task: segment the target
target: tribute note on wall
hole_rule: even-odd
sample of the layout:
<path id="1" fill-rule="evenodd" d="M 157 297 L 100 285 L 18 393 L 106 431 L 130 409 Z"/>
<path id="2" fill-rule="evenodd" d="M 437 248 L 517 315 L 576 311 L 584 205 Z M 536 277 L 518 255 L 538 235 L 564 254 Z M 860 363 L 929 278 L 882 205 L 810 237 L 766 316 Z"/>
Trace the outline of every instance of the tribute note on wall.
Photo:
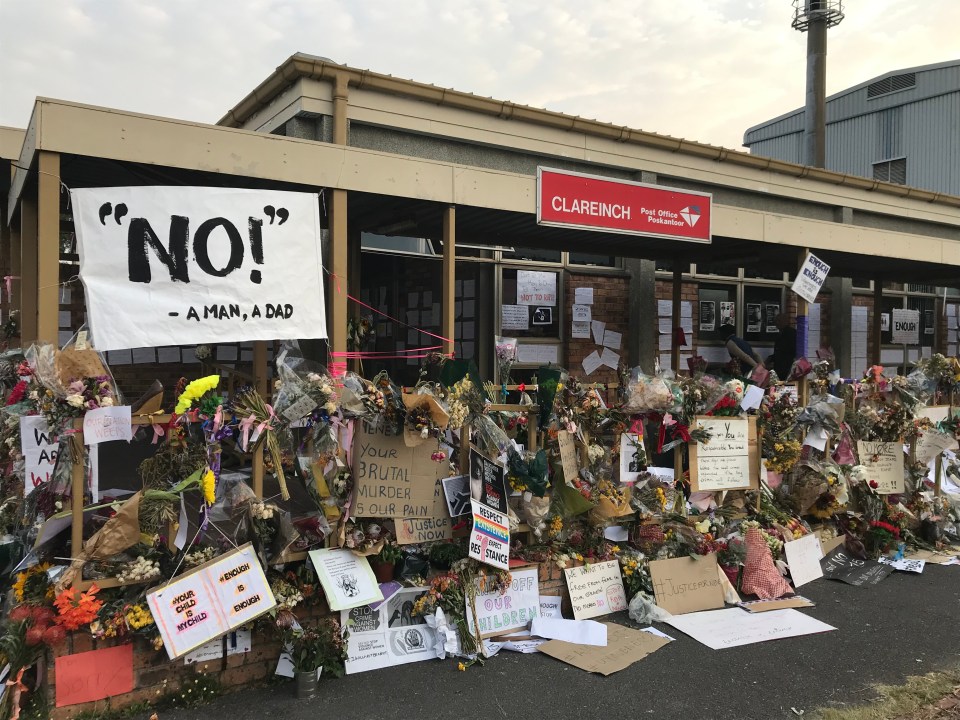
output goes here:
<path id="1" fill-rule="evenodd" d="M 903 445 L 902 441 L 892 442 L 876 442 L 858 441 L 858 453 L 860 464 L 866 468 L 868 481 L 875 481 L 879 485 L 876 489 L 878 494 L 896 494 L 904 492 L 904 462 Z"/>
<path id="2" fill-rule="evenodd" d="M 720 491 L 755 487 L 758 477 L 758 453 L 755 418 L 696 417 L 696 426 L 705 430 L 711 435 L 707 442 L 689 444 L 691 483 L 693 491 Z"/>

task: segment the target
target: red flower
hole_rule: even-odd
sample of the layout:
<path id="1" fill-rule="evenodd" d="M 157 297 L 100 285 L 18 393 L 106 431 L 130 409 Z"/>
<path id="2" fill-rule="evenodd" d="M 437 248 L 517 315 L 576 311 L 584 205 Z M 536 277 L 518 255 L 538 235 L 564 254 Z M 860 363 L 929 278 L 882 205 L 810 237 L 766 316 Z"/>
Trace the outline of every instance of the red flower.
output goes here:
<path id="1" fill-rule="evenodd" d="M 26 644 L 30 646 L 35 646 L 43 642 L 44 634 L 44 628 L 34 626 L 28 629 L 25 635 Z"/>
<path id="2" fill-rule="evenodd" d="M 56 615 L 52 609 L 48 607 L 35 607 L 33 610 L 33 620 L 35 625 L 48 625 L 54 622 Z"/>
<path id="3" fill-rule="evenodd" d="M 27 385 L 26 381 L 21 380 L 13 388 L 6 402 L 6 406 L 14 405 L 22 401 L 26 393 Z"/>
<path id="4" fill-rule="evenodd" d="M 19 605 L 11 610 L 9 614 L 9 620 L 13 623 L 17 623 L 22 622 L 33 617 L 33 611 L 31 607 L 27 605 Z"/>
<path id="5" fill-rule="evenodd" d="M 521 383 L 517 386 L 517 390 L 522 393 L 523 391 L 524 393 L 526 388 L 525 383 Z"/>
<path id="6" fill-rule="evenodd" d="M 62 627 L 58 625 L 53 625 L 46 629 L 43 634 L 43 641 L 50 646 L 56 646 L 65 641 L 67 634 L 66 630 Z"/>
<path id="7" fill-rule="evenodd" d="M 879 483 L 875 480 L 870 480 L 869 482 L 869 486 L 874 489 L 876 489 L 879 487 Z"/>

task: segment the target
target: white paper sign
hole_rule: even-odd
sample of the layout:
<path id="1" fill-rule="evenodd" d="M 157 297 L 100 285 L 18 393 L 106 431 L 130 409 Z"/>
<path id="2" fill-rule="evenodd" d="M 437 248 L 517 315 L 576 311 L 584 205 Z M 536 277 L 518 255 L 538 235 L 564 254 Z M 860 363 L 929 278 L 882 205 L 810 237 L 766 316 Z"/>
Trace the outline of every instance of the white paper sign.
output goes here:
<path id="1" fill-rule="evenodd" d="M 360 606 L 383 600 L 383 596 L 367 558 L 357 555 L 346 549 L 321 549 L 309 551 L 309 557 L 313 564 L 328 601 L 330 608 L 334 610 L 342 610 Z"/>
<path id="2" fill-rule="evenodd" d="M 131 406 L 114 406 L 88 410 L 84 416 L 83 423 L 84 445 L 94 445 L 104 442 L 122 440 L 129 442 L 132 438 L 131 415 Z"/>
<path id="3" fill-rule="evenodd" d="M 517 270 L 517 305 L 538 305 L 555 306 L 557 302 L 557 274 L 553 272 L 548 272 Z"/>
<path id="4" fill-rule="evenodd" d="M 747 487 L 750 481 L 748 436 L 749 426 L 747 419 L 721 417 L 719 418 L 697 418 L 697 425 L 710 433 L 710 441 L 696 444 L 697 491 L 714 491 Z"/>
<path id="5" fill-rule="evenodd" d="M 142 186 L 80 189 L 71 191 L 80 261 L 80 277 L 84 286 L 94 345 L 101 350 L 224 342 L 326 337 L 318 196 L 310 193 L 207 187 Z"/>
<path id="6" fill-rule="evenodd" d="M 892 309 L 892 335 L 891 342 L 898 344 L 903 344 L 914 345 L 919 344 L 920 326 L 920 315 L 918 310 L 911 310 L 899 308 Z"/>
<path id="7" fill-rule="evenodd" d="M 889 565 L 896 570 L 903 572 L 909 572 L 919 574 L 923 572 L 926 561 L 921 559 L 901 559 L 897 560 L 886 557 L 880 557 L 879 560 L 880 563 Z"/>
<path id="8" fill-rule="evenodd" d="M 822 547 L 816 535 L 810 533 L 802 538 L 785 543 L 784 546 L 786 557 L 794 587 L 798 587 L 823 576 L 823 572 L 820 561 L 823 556 Z"/>
<path id="9" fill-rule="evenodd" d="M 540 595 L 540 616 L 546 618 L 562 618 L 561 607 L 562 598 L 559 596 L 548 596 Z"/>
<path id="10" fill-rule="evenodd" d="M 766 391 L 761 387 L 754 385 L 746 385 L 744 396 L 741 402 L 741 408 L 744 410 L 758 409 L 762 401 Z"/>
<path id="11" fill-rule="evenodd" d="M 607 647 L 607 625 L 591 620 L 573 620 L 558 618 L 537 618 L 532 624 L 531 633 L 539 637 L 564 641 L 576 644 Z"/>
<path id="12" fill-rule="evenodd" d="M 617 370 L 620 360 L 620 355 L 615 352 L 608 347 L 604 347 L 600 356 L 600 363 L 614 370 Z"/>
<path id="13" fill-rule="evenodd" d="M 577 621 L 627 609 L 627 603 L 618 561 L 612 560 L 573 568 L 566 568 L 564 571 L 574 615 Z"/>
<path id="14" fill-rule="evenodd" d="M 504 330 L 529 330 L 529 311 L 527 305 L 515 305 L 507 304 L 501 306 L 501 328 Z"/>
<path id="15" fill-rule="evenodd" d="M 835 630 L 835 628 L 793 609 L 776 610 L 762 613 L 749 613 L 738 607 L 728 609 L 705 611 L 676 615 L 665 621 L 704 645 L 716 650 L 774 640 Z"/>
<path id="16" fill-rule="evenodd" d="M 256 554 L 249 543 L 148 593 L 147 600 L 170 659 L 174 659 L 230 631 L 247 623 L 276 606 L 276 602 Z"/>
<path id="17" fill-rule="evenodd" d="M 602 345 L 613 350 L 619 350 L 622 343 L 622 334 L 605 328 Z"/>
<path id="18" fill-rule="evenodd" d="M 252 648 L 251 630 L 238 629 L 223 637 L 209 642 L 188 653 L 183 657 L 186 665 L 221 659 L 225 656 L 230 656 L 250 652 Z M 226 644 L 226 651 L 224 654 L 224 644 Z"/>
<path id="19" fill-rule="evenodd" d="M 341 611 L 341 625 L 350 632 L 347 648 L 346 673 L 350 674 L 436 658 L 436 631 L 428 625 L 423 617 L 413 615 L 412 608 L 417 599 L 427 592 L 427 587 L 402 588 L 375 609 L 367 605 Z"/>
<path id="20" fill-rule="evenodd" d="M 539 616 L 540 602 L 538 576 L 538 569 L 535 567 L 512 571 L 510 585 L 504 595 L 495 589 L 489 592 L 477 592 L 475 602 L 478 628 L 482 638 L 508 634 L 514 631 L 527 629 L 533 619 Z M 469 629 L 473 634 L 475 626 L 471 609 L 467 606 L 466 615 Z"/>
<path id="21" fill-rule="evenodd" d="M 573 338 L 584 339 L 589 339 L 591 332 L 591 326 L 590 322 L 573 322 L 571 326 L 571 335 Z"/>
<path id="22" fill-rule="evenodd" d="M 591 306 L 589 305 L 574 304 L 572 307 L 572 321 L 576 323 L 590 323 L 592 318 L 591 310 Z"/>
<path id="23" fill-rule="evenodd" d="M 574 301 L 577 304 L 592 305 L 594 300 L 594 288 L 590 287 L 583 287 L 579 288 L 576 288 L 574 292 L 575 296 Z"/>
<path id="24" fill-rule="evenodd" d="M 830 271 L 830 266 L 811 253 L 807 253 L 805 260 L 798 273 L 791 287 L 792 291 L 811 303 L 815 302 L 816 298 Z"/>
<path id="25" fill-rule="evenodd" d="M 44 416 L 21 416 L 20 420 L 21 442 L 21 448 L 25 461 L 24 477 L 25 481 L 24 496 L 29 495 L 35 488 L 49 480 L 56 464 L 59 443 L 51 441 L 52 437 Z"/>
<path id="26" fill-rule="evenodd" d="M 603 364 L 600 356 L 596 351 L 594 351 L 587 355 L 582 362 L 582 366 L 584 370 L 585 375 L 589 376 L 599 368 Z"/>
<path id="27" fill-rule="evenodd" d="M 867 470 L 867 481 L 875 481 L 877 485 L 876 490 L 878 494 L 896 494 L 904 492 L 904 454 L 902 442 L 885 442 L 857 441 L 857 452 L 860 463 Z"/>

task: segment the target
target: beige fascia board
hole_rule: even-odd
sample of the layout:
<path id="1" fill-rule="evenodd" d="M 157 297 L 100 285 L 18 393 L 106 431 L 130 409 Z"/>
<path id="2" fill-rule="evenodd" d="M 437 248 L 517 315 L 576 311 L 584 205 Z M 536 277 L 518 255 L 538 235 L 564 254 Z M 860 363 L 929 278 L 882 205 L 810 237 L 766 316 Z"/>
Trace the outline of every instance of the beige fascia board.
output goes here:
<path id="1" fill-rule="evenodd" d="M 330 83 L 315 80 L 303 76 L 267 106 L 257 111 L 244 125 L 242 129 L 271 133 L 281 126 L 301 113 L 307 113 L 319 115 L 332 115 L 332 88 Z"/>
<path id="2" fill-rule="evenodd" d="M 13 219 L 19 199 L 23 191 L 37 149 L 39 130 L 41 123 L 41 101 L 39 98 L 35 103 L 30 120 L 24 134 L 18 156 L 15 170 L 8 193 L 6 213 L 6 223 L 10 224 Z"/>
<path id="3" fill-rule="evenodd" d="M 26 133 L 26 129 L 4 126 L 0 126 L 0 159 L 9 160 L 19 160 L 20 155 Z"/>

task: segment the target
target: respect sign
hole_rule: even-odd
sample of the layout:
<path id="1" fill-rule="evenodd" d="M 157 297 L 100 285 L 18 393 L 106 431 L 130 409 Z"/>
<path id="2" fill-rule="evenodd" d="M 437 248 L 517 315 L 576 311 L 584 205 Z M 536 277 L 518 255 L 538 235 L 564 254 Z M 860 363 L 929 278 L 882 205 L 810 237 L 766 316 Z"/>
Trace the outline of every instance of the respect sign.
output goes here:
<path id="1" fill-rule="evenodd" d="M 326 337 L 318 198 L 317 194 L 227 188 L 143 186 L 71 190 L 81 270 L 93 341 L 99 350 L 236 341 Z"/>

